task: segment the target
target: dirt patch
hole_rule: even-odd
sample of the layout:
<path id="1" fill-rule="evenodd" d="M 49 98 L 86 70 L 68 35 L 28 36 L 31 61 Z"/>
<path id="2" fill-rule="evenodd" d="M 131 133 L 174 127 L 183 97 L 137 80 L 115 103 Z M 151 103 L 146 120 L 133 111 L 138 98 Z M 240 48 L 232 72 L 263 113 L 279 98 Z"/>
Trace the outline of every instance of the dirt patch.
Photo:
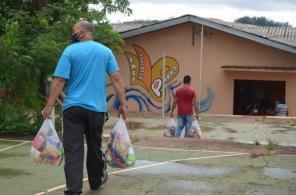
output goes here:
<path id="1" fill-rule="evenodd" d="M 224 128 L 225 131 L 231 133 L 237 133 L 239 131 L 229 128 Z"/>
<path id="2" fill-rule="evenodd" d="M 208 126 L 201 126 L 202 133 L 203 132 L 209 132 L 215 130 L 215 128 Z"/>
<path id="3" fill-rule="evenodd" d="M 165 126 L 164 128 L 164 125 L 159 125 L 159 126 L 145 127 L 145 130 L 164 130 Z"/>
<path id="4" fill-rule="evenodd" d="M 136 146 L 160 147 L 171 148 L 181 149 L 202 150 L 212 150 L 232 152 L 243 152 L 247 153 L 260 155 L 261 154 L 268 155 L 279 154 L 283 154 L 296 155 L 296 148 L 292 147 L 281 147 L 279 146 L 272 150 L 266 150 L 265 146 L 259 145 L 255 145 L 239 143 L 229 140 L 208 140 L 204 139 L 186 138 L 179 138 L 181 139 L 162 137 L 142 137 L 144 138 L 139 138 L 137 142 L 136 141 Z"/>
<path id="5" fill-rule="evenodd" d="M 136 130 L 140 128 L 143 128 L 143 123 L 139 122 L 127 122 L 126 125 L 128 130 Z"/>
<path id="6" fill-rule="evenodd" d="M 271 155 L 267 153 L 251 153 L 250 156 L 250 158 L 256 158 L 264 156 Z"/>
<path id="7" fill-rule="evenodd" d="M 144 127 L 143 123 L 139 122 L 129 121 L 131 122 L 126 122 L 127 129 L 130 130 L 136 130 L 140 128 L 143 128 Z M 111 124 L 113 125 L 106 125 L 105 124 L 104 129 L 113 129 L 113 128 L 115 124 Z"/>
<path id="8" fill-rule="evenodd" d="M 104 125 L 104 129 L 109 130 L 113 129 L 114 125 L 115 124 L 111 125 Z"/>
<path id="9" fill-rule="evenodd" d="M 288 129 L 286 130 L 275 130 L 270 133 L 272 134 L 285 134 L 291 130 Z"/>

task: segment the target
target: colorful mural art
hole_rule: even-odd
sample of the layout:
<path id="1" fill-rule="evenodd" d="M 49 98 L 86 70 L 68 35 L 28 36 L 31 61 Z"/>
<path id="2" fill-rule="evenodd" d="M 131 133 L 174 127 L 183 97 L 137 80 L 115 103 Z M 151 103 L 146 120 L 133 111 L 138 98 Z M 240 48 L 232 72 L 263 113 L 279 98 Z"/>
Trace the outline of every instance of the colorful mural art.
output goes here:
<path id="1" fill-rule="evenodd" d="M 153 65 L 147 52 L 140 46 L 136 44 L 132 44 L 136 54 L 129 52 L 125 52 L 125 55 L 129 64 L 130 72 L 130 86 L 139 86 L 147 92 L 155 101 L 160 102 L 162 101 L 162 89 L 164 85 L 163 82 L 163 58 L 159 58 Z M 165 77 L 164 75 L 165 84 L 167 84 L 173 80 L 178 74 L 179 70 L 179 64 L 177 60 L 170 56 L 166 56 L 165 59 Z"/>
<path id="2" fill-rule="evenodd" d="M 127 101 L 133 101 L 137 104 L 138 108 L 138 111 L 142 112 L 143 111 L 149 111 L 147 112 L 160 110 L 163 108 L 156 103 L 153 103 L 153 100 L 144 92 L 137 88 L 132 87 L 128 87 L 125 89 L 126 97 Z M 164 109 L 165 113 L 166 113 L 170 112 L 174 95 L 175 89 L 177 89 L 180 85 L 181 87 L 181 82 L 175 81 L 173 81 L 173 82 L 167 85 L 166 90 L 168 94 L 166 97 L 165 102 Z M 211 107 L 212 103 L 214 99 L 214 95 L 213 91 L 209 88 L 207 88 L 207 97 L 197 102 L 200 110 L 200 112 L 204 112 L 208 111 Z M 108 95 L 107 100 L 108 104 L 111 104 L 111 109 L 114 110 L 118 110 L 120 105 L 120 103 L 118 97 L 113 93 Z M 112 84 L 108 84 L 107 87 L 108 88 L 112 86 Z"/>
<path id="3" fill-rule="evenodd" d="M 127 101 L 133 101 L 137 104 L 138 108 L 138 111 L 154 111 L 162 109 L 163 108 L 157 104 L 161 104 L 159 102 L 155 103 L 154 103 L 152 98 L 144 91 L 136 87 L 127 87 L 125 90 L 126 97 Z M 173 82 L 166 86 L 166 90 L 169 95 L 166 96 L 165 105 L 165 112 L 169 112 L 170 110 L 172 99 L 173 101 L 174 90 L 181 85 L 181 82 L 173 81 Z M 108 104 L 111 104 L 111 109 L 116 110 L 118 110 L 120 103 L 118 98 L 115 94 L 111 93 L 113 94 L 109 94 L 107 98 Z M 112 84 L 108 84 L 107 87 L 108 88 L 112 86 Z"/>
<path id="4" fill-rule="evenodd" d="M 171 110 L 171 106 L 173 101 L 175 89 L 181 86 L 181 81 L 174 80 L 179 72 L 179 64 L 177 60 L 172 57 L 168 56 L 165 57 L 165 69 L 164 84 L 162 74 L 163 70 L 163 58 L 159 58 L 153 65 L 147 52 L 140 46 L 136 44 L 132 44 L 133 49 L 135 50 L 135 54 L 128 52 L 124 52 L 129 65 L 130 75 L 130 86 L 125 89 L 126 96 L 127 102 L 134 102 L 137 106 L 137 111 L 160 111 L 162 108 L 163 94 L 165 99 L 164 110 L 166 114 Z M 201 112 L 205 112 L 209 110 L 211 106 L 214 96 L 214 94 L 209 87 L 206 92 L 208 93 L 206 98 L 198 102 Z M 108 94 L 107 101 L 113 111 L 119 109 L 120 103 L 118 97 L 113 93 Z M 108 84 L 107 87 L 108 88 L 112 86 L 112 84 Z M 164 95 L 161 91 L 165 91 Z M 165 87 L 165 90 L 162 88 Z"/>
<path id="5" fill-rule="evenodd" d="M 207 88 L 207 97 L 203 99 L 202 99 L 197 103 L 199 108 L 200 112 L 205 112 L 209 110 L 210 109 L 214 99 L 214 94 L 212 90 L 208 87 Z"/>

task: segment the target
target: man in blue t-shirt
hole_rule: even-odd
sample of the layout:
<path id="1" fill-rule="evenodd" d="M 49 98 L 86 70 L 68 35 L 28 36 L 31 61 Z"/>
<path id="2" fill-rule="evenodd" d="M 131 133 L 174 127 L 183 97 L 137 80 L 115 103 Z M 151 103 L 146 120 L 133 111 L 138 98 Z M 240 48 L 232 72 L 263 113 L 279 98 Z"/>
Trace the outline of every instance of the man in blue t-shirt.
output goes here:
<path id="1" fill-rule="evenodd" d="M 55 101 L 63 88 L 66 95 L 63 104 L 63 125 L 64 129 L 63 138 L 63 142 L 65 157 L 65 165 L 64 167 L 67 189 L 64 193 L 68 195 L 81 194 L 83 185 L 84 136 L 85 135 L 87 143 L 87 158 L 86 163 L 89 183 L 92 190 L 97 190 L 101 185 L 105 183 L 108 177 L 106 170 L 106 164 L 103 153 L 101 150 L 102 136 L 105 117 L 107 111 L 106 92 L 106 76 L 109 76 L 121 104 L 119 111 L 123 118 L 127 118 L 127 109 L 124 90 L 124 86 L 115 57 L 110 49 L 103 45 L 93 41 L 93 28 L 92 24 L 86 21 L 79 21 L 73 27 L 72 40 L 73 44 L 69 45 L 64 51 L 56 67 L 48 100 L 43 112 L 43 118 L 49 118 Z"/>

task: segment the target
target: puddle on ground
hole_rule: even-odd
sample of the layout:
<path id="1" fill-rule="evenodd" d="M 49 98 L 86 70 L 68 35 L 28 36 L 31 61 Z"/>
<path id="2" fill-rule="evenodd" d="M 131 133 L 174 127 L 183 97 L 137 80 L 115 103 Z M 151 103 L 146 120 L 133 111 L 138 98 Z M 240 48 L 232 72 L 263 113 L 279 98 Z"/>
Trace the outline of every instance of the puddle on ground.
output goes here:
<path id="1" fill-rule="evenodd" d="M 161 188 L 168 190 L 174 191 L 175 193 L 180 192 L 186 192 L 187 194 L 190 192 L 195 192 L 195 193 L 203 191 L 211 192 L 221 190 L 223 190 L 223 187 L 212 184 L 207 182 L 197 181 L 179 180 L 171 180 L 162 185 Z"/>
<path id="2" fill-rule="evenodd" d="M 21 169 L 17 169 L 1 168 L 0 166 L 0 177 L 6 178 L 9 177 L 13 177 L 23 175 L 31 175 L 31 174 Z"/>
<path id="3" fill-rule="evenodd" d="M 204 177 L 223 176 L 231 174 L 232 172 L 236 170 L 235 168 L 227 167 L 222 167 L 204 166 L 196 165 L 196 166 L 179 163 L 167 163 L 167 164 L 149 167 L 132 171 L 129 173 L 134 174 L 156 175 L 168 176 L 175 175 L 181 176 L 183 175 L 190 176 L 202 176 Z M 157 162 L 150 161 L 146 161 L 138 160 L 136 164 L 136 166 L 140 166 L 145 165 L 157 163 Z"/>
<path id="4" fill-rule="evenodd" d="M 278 179 L 283 180 L 287 180 L 296 179 L 296 172 L 294 172 L 288 169 L 276 168 L 264 168 L 263 173 L 268 176 Z"/>

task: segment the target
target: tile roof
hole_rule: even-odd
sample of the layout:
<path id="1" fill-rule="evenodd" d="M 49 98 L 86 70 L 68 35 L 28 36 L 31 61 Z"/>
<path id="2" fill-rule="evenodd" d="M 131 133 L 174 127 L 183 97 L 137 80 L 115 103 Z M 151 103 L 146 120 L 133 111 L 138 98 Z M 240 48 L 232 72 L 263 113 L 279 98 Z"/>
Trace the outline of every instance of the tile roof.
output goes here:
<path id="1" fill-rule="evenodd" d="M 231 29 L 237 30 L 255 35 L 259 36 L 266 39 L 279 43 L 291 46 L 296 48 L 296 28 L 294 27 L 279 27 L 261 26 L 257 26 L 253 25 L 236 23 L 232 22 L 227 22 L 222 20 L 210 18 L 202 18 L 190 15 L 184 15 L 186 16 L 181 16 L 180 18 L 188 16 L 190 17 L 203 19 L 202 20 L 222 25 Z M 158 21 L 140 21 L 112 24 L 114 30 L 120 33 L 123 33 L 143 28 L 157 24 L 173 20 L 175 19 L 168 19 L 170 20 Z"/>
<path id="2" fill-rule="evenodd" d="M 262 26 L 258 26 L 254 25 L 237 23 L 233 22 L 227 22 L 222 20 L 216 19 L 208 18 L 206 19 L 217 23 L 218 23 L 237 29 L 250 33 L 258 35 L 269 39 L 272 40 L 284 43 L 289 45 L 296 46 L 296 28 L 294 27 L 282 27 Z"/>
<path id="3" fill-rule="evenodd" d="M 117 32 L 119 33 L 128 31 L 144 27 L 145 26 L 151 25 L 151 24 L 159 22 L 157 21 L 135 21 L 133 22 L 116 23 L 113 23 L 112 25 L 113 29 Z"/>

